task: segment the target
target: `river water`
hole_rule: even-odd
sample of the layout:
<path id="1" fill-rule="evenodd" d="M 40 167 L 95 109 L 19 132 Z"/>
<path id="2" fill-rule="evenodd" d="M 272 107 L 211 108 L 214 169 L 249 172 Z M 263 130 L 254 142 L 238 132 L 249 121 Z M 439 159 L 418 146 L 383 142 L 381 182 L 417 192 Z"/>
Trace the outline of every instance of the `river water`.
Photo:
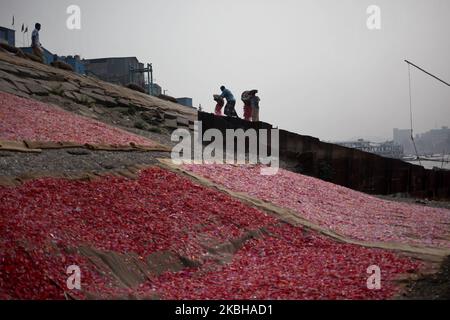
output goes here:
<path id="1" fill-rule="evenodd" d="M 421 160 L 421 165 L 427 169 L 433 169 L 433 167 L 441 168 L 445 169 L 450 170 L 450 163 L 448 162 L 443 162 L 445 163 L 440 162 L 432 161 Z M 417 161 L 406 161 L 412 164 L 419 165 L 419 162 Z M 445 158 L 447 161 L 450 160 L 450 156 L 446 156 Z"/>

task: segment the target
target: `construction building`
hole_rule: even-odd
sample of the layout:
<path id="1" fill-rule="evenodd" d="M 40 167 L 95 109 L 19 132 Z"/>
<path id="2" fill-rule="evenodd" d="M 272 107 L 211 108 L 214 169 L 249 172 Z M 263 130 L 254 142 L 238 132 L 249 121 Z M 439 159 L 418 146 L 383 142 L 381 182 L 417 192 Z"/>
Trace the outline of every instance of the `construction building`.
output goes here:
<path id="1" fill-rule="evenodd" d="M 104 81 L 125 86 L 131 83 L 146 89 L 144 74 L 145 73 L 131 72 L 131 70 L 144 69 L 144 64 L 139 62 L 136 57 L 119 57 L 117 58 L 85 59 L 82 60 L 86 71 L 86 75 L 95 77 Z"/>

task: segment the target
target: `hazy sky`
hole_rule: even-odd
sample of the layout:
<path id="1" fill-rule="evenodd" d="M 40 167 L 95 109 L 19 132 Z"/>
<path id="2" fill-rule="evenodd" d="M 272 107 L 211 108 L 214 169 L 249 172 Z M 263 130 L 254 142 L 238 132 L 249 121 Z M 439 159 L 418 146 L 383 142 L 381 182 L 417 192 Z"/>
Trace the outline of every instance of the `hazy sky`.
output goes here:
<path id="1" fill-rule="evenodd" d="M 42 0 L 38 1 L 12 0 L 0 0 L 0 25 L 10 27 L 14 14 L 18 30 L 23 22 L 32 27 L 36 21 L 42 22 L 41 42 L 48 50 L 62 55 L 79 54 L 85 58 L 137 56 L 140 62 L 153 62 L 156 80 L 171 96 L 193 96 L 196 107 L 200 102 L 205 110 L 214 111 L 213 95 L 223 83 L 239 97 L 242 91 L 255 88 L 260 89 L 261 103 L 261 119 L 297 133 L 311 135 L 327 140 L 342 140 L 361 137 L 370 138 L 391 139 L 393 127 L 409 128 L 408 68 L 403 60 L 408 59 L 450 82 L 450 0 L 156 0 L 70 0 Z M 414 124 L 416 133 L 450 124 L 450 88 L 413 69 L 413 82 Z M 81 30 L 68 30 L 66 9 L 71 3 L 81 7 Z M 366 26 L 368 5 L 378 5 L 381 9 L 381 30 L 369 30 Z M 22 37 L 19 31 L 16 36 L 18 45 L 22 45 Z M 237 111 L 242 116 L 242 104 L 238 101 Z"/>

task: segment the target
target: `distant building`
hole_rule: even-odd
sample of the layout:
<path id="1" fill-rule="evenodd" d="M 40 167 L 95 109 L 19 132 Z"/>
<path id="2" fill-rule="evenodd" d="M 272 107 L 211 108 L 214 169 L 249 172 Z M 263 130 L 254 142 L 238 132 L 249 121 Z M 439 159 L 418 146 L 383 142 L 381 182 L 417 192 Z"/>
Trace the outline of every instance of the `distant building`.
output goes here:
<path id="1" fill-rule="evenodd" d="M 445 153 L 450 153 L 450 129 L 445 126 L 439 129 L 433 129 L 427 132 L 421 134 L 417 134 L 414 138 L 419 155 L 425 155 Z M 413 143 L 411 139 L 411 130 L 408 129 L 404 130 L 394 129 L 394 141 L 395 143 L 403 146 L 405 154 L 410 154 L 415 155 L 415 151 Z"/>
<path id="2" fill-rule="evenodd" d="M 185 97 L 181 97 L 183 98 L 177 98 L 178 103 L 185 106 L 193 108 L 193 99 L 191 98 Z"/>
<path id="3" fill-rule="evenodd" d="M 1 43 L 5 43 L 11 46 L 15 46 L 15 30 L 3 27 L 0 27 L 0 41 Z"/>
<path id="4" fill-rule="evenodd" d="M 402 129 L 394 128 L 393 131 L 393 140 L 395 144 L 400 145 L 403 147 L 405 155 L 406 154 L 411 154 L 415 153 L 413 144 L 411 138 L 411 130 L 409 129 Z"/>
<path id="5" fill-rule="evenodd" d="M 54 54 L 48 50 L 44 48 L 43 49 L 44 64 L 50 64 L 55 61 L 55 59 L 59 61 L 62 61 L 72 66 L 75 72 L 82 75 L 85 75 L 85 69 L 84 65 L 82 61 L 78 55 L 72 56 L 58 56 Z M 30 47 L 23 47 L 21 48 L 20 48 L 24 53 L 28 53 L 33 54 L 33 49 Z"/>
<path id="6" fill-rule="evenodd" d="M 66 56 L 58 57 L 58 60 L 62 61 L 72 66 L 75 72 L 82 75 L 85 75 L 86 73 L 84 64 L 80 58 L 79 54 L 74 56 Z"/>
<path id="7" fill-rule="evenodd" d="M 152 91 L 148 92 L 155 96 L 158 96 L 162 94 L 162 87 L 159 85 L 155 83 L 154 82 L 150 89 Z"/>
<path id="8" fill-rule="evenodd" d="M 401 159 L 403 156 L 403 147 L 397 144 L 393 141 L 390 141 L 382 143 L 375 143 L 361 139 L 356 141 L 344 142 L 340 142 L 336 144 L 350 148 L 356 149 L 389 158 Z"/>
<path id="9" fill-rule="evenodd" d="M 126 85 L 132 83 L 145 88 L 144 73 L 131 72 L 132 69 L 144 69 L 144 64 L 139 62 L 136 57 L 121 57 L 119 58 L 86 59 L 82 60 L 86 71 L 86 75 L 96 77 L 99 79 L 104 81 L 121 85 Z"/>

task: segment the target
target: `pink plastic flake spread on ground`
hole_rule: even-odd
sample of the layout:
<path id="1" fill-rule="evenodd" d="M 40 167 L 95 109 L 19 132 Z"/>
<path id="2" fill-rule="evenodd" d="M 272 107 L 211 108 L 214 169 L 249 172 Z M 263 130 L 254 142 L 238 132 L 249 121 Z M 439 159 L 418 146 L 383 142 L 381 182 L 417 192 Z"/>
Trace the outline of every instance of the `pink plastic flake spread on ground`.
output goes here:
<path id="1" fill-rule="evenodd" d="M 0 92 L 0 140 L 19 141 L 24 140 L 44 142 L 70 142 L 82 144 L 104 144 L 127 145 L 132 142 L 138 145 L 147 146 L 154 146 L 157 144 L 150 140 L 125 131 L 91 119 L 67 112 L 55 106 L 39 102 L 34 100 L 21 98 L 10 94 Z"/>
<path id="2" fill-rule="evenodd" d="M 185 168 L 226 187 L 236 192 L 243 192 L 252 196 L 279 206 L 293 210 L 299 215 L 321 226 L 353 238 L 368 241 L 395 242 L 450 248 L 450 210 L 441 209 L 382 200 L 368 195 L 314 178 L 280 169 L 276 176 L 264 176 L 260 174 L 260 168 L 253 166 L 207 165 L 186 165 Z"/>

